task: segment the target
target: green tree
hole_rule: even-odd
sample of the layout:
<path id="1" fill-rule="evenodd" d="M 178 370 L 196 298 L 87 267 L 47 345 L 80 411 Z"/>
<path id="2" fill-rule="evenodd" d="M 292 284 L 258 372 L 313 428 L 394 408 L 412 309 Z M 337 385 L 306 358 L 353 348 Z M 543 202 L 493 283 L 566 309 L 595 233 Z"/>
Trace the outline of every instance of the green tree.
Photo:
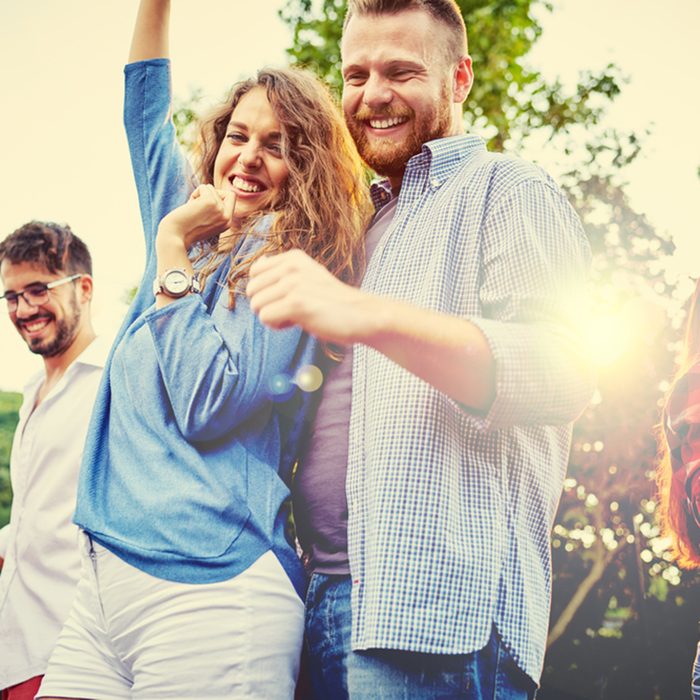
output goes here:
<path id="1" fill-rule="evenodd" d="M 194 88 L 186 98 L 173 97 L 173 113 L 172 117 L 176 130 L 177 138 L 186 151 L 192 158 L 196 158 L 199 134 L 198 133 L 198 120 L 201 114 L 204 97 L 201 88 Z"/>
<path id="2" fill-rule="evenodd" d="M 12 498 L 9 471 L 10 455 L 13 435 L 18 421 L 18 413 L 22 398 L 20 393 L 0 391 L 0 527 L 4 526 L 9 520 L 11 503 Z"/>
<path id="3" fill-rule="evenodd" d="M 622 187 L 615 182 L 612 153 L 609 164 L 601 164 L 599 156 L 565 178 L 568 191 L 584 222 L 594 252 L 592 306 L 596 313 L 591 331 L 599 368 L 598 389 L 593 401 L 575 426 L 569 473 L 554 529 L 553 554 L 555 578 L 549 648 L 545 666 L 543 698 L 663 698 L 668 700 L 685 696 L 697 625 L 690 612 L 700 608 L 699 578 L 679 571 L 670 559 L 656 522 L 653 477 L 656 461 L 655 428 L 659 421 L 660 407 L 673 369 L 688 288 L 668 283 L 664 263 L 674 248 L 668 236 L 659 234 L 630 204 Z M 573 688 L 580 694 L 563 695 L 564 690 Z"/>
<path id="4" fill-rule="evenodd" d="M 489 137 L 489 147 L 500 151 L 511 137 L 524 138 L 535 129 L 548 131 L 551 135 L 567 131 L 572 125 L 589 126 L 596 124 L 604 110 L 605 102 L 619 94 L 622 81 L 619 71 L 612 64 L 597 72 L 586 72 L 573 91 L 567 92 L 559 81 L 548 82 L 536 71 L 528 68 L 524 60 L 541 34 L 542 29 L 535 12 L 549 9 L 549 3 L 538 0 L 500 0 L 496 2 L 481 0 L 458 0 L 469 32 L 469 50 L 475 70 L 475 81 L 465 109 L 465 121 L 468 128 Z M 342 84 L 340 69 L 340 42 L 346 2 L 342 0 L 289 0 L 279 14 L 293 29 L 293 43 L 288 52 L 293 63 L 311 68 L 339 92 Z"/>

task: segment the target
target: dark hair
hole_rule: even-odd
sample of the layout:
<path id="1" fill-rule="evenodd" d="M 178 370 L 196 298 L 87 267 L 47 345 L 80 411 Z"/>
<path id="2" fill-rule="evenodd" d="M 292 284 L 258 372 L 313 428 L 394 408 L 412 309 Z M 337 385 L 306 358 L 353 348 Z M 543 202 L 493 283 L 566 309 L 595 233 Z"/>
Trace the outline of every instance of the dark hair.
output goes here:
<path id="1" fill-rule="evenodd" d="M 658 430 L 659 444 L 659 460 L 656 476 L 659 498 L 658 518 L 665 536 L 671 539 L 671 551 L 680 566 L 692 569 L 700 568 L 700 531 L 687 504 L 684 480 L 674 479 L 673 466 L 667 438 L 662 424 Z M 687 320 L 683 347 L 679 360 L 679 368 L 666 400 L 663 415 L 666 419 L 666 408 L 676 382 L 700 359 L 700 279 L 691 300 Z"/>
<path id="2" fill-rule="evenodd" d="M 0 262 L 7 260 L 13 264 L 29 262 L 44 266 L 51 274 L 59 272 L 92 274 L 92 261 L 88 248 L 82 240 L 74 234 L 68 225 L 61 225 L 51 222 L 31 221 L 17 229 L 0 243 Z"/>
<path id="3" fill-rule="evenodd" d="M 455 0 L 349 0 L 347 12 L 345 16 L 343 27 L 344 31 L 350 19 L 354 15 L 362 16 L 371 15 L 388 15 L 410 10 L 419 10 L 427 12 L 433 19 L 444 26 L 451 33 L 446 48 L 447 57 L 451 60 L 459 60 L 467 54 L 468 46 L 466 26 L 460 9 Z"/>

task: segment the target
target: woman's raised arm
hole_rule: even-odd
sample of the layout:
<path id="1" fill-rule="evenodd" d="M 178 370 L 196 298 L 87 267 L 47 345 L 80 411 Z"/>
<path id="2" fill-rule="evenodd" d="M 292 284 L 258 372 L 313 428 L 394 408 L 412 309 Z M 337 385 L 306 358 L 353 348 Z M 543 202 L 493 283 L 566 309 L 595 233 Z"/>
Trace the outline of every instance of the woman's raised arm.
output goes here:
<path id="1" fill-rule="evenodd" d="M 141 0 L 133 33 L 129 56 L 129 63 L 155 58 L 169 58 L 169 40 L 170 0 Z"/>

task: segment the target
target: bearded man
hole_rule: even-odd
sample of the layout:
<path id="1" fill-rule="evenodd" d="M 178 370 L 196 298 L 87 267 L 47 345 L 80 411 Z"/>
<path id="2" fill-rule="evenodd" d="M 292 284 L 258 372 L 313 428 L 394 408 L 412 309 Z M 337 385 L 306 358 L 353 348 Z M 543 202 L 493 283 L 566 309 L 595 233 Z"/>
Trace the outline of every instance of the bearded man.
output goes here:
<path id="1" fill-rule="evenodd" d="M 9 319 L 32 352 L 43 357 L 43 369 L 26 384 L 12 448 L 10 466 L 13 497 L 10 523 L 0 530 L 0 684 L 3 700 L 32 699 L 38 690 L 50 654 L 73 599 L 80 569 L 77 530 L 71 521 L 75 505 L 77 477 L 89 419 L 104 363 L 104 353 L 96 343 L 90 311 L 93 288 L 91 256 L 85 244 L 66 226 L 32 220 L 0 242 L 0 272 Z"/>
<path id="2" fill-rule="evenodd" d="M 454 0 L 349 0 L 341 46 L 344 115 L 363 159 L 383 179 L 372 186 L 377 211 L 367 231 L 367 266 L 360 288 L 343 284 L 297 249 L 263 259 L 252 266 L 247 293 L 261 320 L 275 329 L 295 324 L 324 341 L 346 347 L 343 361 L 328 375 L 307 452 L 299 467 L 293 491 L 296 524 L 312 577 L 307 598 L 306 627 L 310 674 L 317 698 L 455 698 L 511 700 L 533 698 L 542 669 L 548 623 L 551 583 L 550 534 L 568 462 L 572 423 L 590 399 L 593 382 L 577 312 L 590 261 L 590 249 L 577 216 L 556 184 L 538 167 L 506 155 L 489 153 L 480 138 L 465 134 L 461 111 L 474 79 L 463 18 Z"/>

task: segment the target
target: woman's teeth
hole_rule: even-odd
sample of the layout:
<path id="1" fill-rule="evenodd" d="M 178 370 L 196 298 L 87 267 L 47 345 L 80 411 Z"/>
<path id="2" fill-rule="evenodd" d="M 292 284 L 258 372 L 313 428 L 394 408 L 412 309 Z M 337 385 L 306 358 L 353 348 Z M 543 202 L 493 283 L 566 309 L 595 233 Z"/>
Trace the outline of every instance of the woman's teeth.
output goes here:
<path id="1" fill-rule="evenodd" d="M 238 177 L 234 177 L 232 182 L 233 186 L 246 192 L 259 192 L 263 190 L 263 187 L 256 183 L 251 182 Z"/>

